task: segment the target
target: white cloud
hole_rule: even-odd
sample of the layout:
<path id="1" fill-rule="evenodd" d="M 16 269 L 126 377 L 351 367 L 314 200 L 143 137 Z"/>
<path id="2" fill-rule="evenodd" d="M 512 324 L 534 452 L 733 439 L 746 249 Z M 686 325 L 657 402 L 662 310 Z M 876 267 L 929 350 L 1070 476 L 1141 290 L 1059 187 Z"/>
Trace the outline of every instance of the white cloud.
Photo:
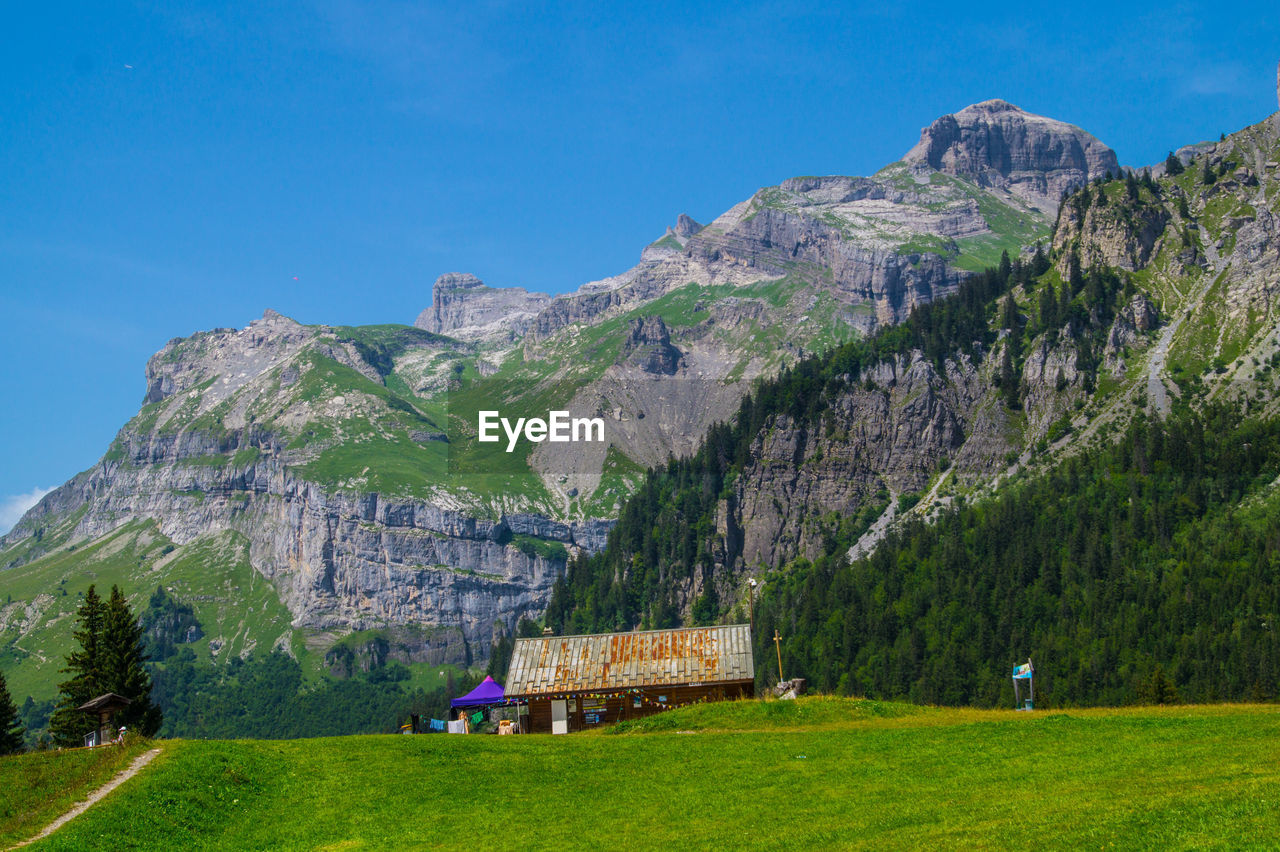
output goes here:
<path id="1" fill-rule="evenodd" d="M 28 510 L 53 489 L 38 487 L 27 493 L 0 498 L 0 535 L 7 533 L 21 518 Z"/>

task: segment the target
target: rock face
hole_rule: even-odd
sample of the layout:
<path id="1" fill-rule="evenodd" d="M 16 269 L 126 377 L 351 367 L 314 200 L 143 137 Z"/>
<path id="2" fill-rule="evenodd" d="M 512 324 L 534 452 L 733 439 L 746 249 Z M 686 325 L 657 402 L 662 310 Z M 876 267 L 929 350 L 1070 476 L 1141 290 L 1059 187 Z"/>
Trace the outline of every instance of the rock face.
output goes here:
<path id="1" fill-rule="evenodd" d="M 1115 153 L 1087 132 L 1063 122 L 1028 113 L 1005 101 L 996 99 L 976 104 L 951 115 L 942 116 L 922 131 L 920 141 L 903 157 L 907 163 L 924 164 L 939 171 L 973 180 L 980 185 L 1005 190 L 1050 213 L 1055 212 L 1061 195 L 1096 177 L 1121 173 Z"/>
<path id="2" fill-rule="evenodd" d="M 529 292 L 521 288 L 490 288 L 472 274 L 449 273 L 439 277 L 433 287 L 432 306 L 421 313 L 415 322 L 416 327 L 436 333 L 479 340 L 512 339 L 524 333 L 530 320 L 551 299 L 547 295 Z"/>
<path id="3" fill-rule="evenodd" d="M 394 627 L 358 641 L 345 640 L 326 651 L 324 661 L 330 674 L 339 678 L 349 678 L 360 672 L 370 672 L 392 662 L 404 664 L 421 663 L 436 665 L 455 663 L 470 658 L 470 649 L 456 632 L 445 630 L 426 630 L 410 627 Z"/>
<path id="4" fill-rule="evenodd" d="M 624 341 L 621 358 L 628 363 L 634 364 L 647 373 L 658 375 L 674 375 L 683 364 L 681 353 L 671 344 L 669 331 L 661 318 L 656 316 L 634 319 L 629 322 L 628 335 Z"/>
<path id="5" fill-rule="evenodd" d="M 317 631 L 374 629 L 400 625 L 428 625 L 453 638 L 429 645 L 446 656 L 431 656 L 428 661 L 462 663 L 462 648 L 481 658 L 487 655 L 496 622 L 510 630 L 521 616 L 537 617 L 565 560 L 525 552 L 510 544 L 513 528 L 594 552 L 602 546 L 610 524 L 599 522 L 533 525 L 527 517 L 480 520 L 424 501 L 390 500 L 375 494 L 333 494 L 296 476 L 287 466 L 288 451 L 267 434 L 247 429 L 218 442 L 189 436 L 164 446 L 144 435 L 122 435 L 123 458 L 103 462 L 50 494 L 30 515 L 31 524 L 83 507 L 88 508 L 76 530 L 91 539 L 115 530 L 122 517 L 151 517 L 159 520 L 160 531 L 180 547 L 227 529 L 247 538 L 253 567 L 273 582 L 296 627 Z M 200 464 L 198 460 L 252 446 L 264 451 L 254 463 L 242 467 Z"/>
<path id="6" fill-rule="evenodd" d="M 1172 212 L 1163 205 L 1149 205 L 1134 209 L 1092 204 L 1085 208 L 1072 204 L 1061 209 L 1059 219 L 1059 233 L 1055 234 L 1055 245 L 1066 247 L 1083 229 L 1091 234 L 1083 255 L 1079 257 L 1083 268 L 1101 264 L 1131 271 L 1144 268 L 1152 258 L 1165 234 Z M 1060 271 L 1066 275 L 1071 252 L 1063 251 L 1059 264 Z"/>
<path id="7" fill-rule="evenodd" d="M 404 652 L 414 660 L 462 663 L 465 656 L 486 657 L 496 628 L 510 632 L 521 616 L 538 616 L 565 561 L 566 548 L 600 549 L 612 524 L 596 520 L 557 522 L 526 513 L 482 519 L 445 505 L 446 500 L 391 495 L 365 485 L 318 482 L 307 466 L 323 457 L 344 430 L 401 429 L 404 440 L 419 435 L 432 445 L 443 435 L 409 426 L 425 421 L 402 402 L 387 405 L 377 361 L 381 352 L 360 338 L 347 338 L 327 327 L 306 327 L 271 311 L 242 330 L 219 329 L 170 342 L 147 363 L 147 406 L 120 431 L 100 463 L 47 495 L 0 546 L 39 535 L 40 528 L 74 515 L 74 539 L 98 539 L 131 520 L 150 519 L 180 549 L 229 531 L 244 537 L 253 569 L 270 580 L 297 627 L 315 633 L 411 626 L 434 631 L 432 640 Z M 430 358 L 452 347 L 452 341 L 424 334 L 399 353 L 402 359 Z M 514 535 L 531 535 L 547 543 L 541 551 L 511 543 Z"/>
<path id="8" fill-rule="evenodd" d="M 987 474 L 997 465 L 990 452 L 963 452 L 968 427 L 986 386 L 971 363 L 950 364 L 950 375 L 940 375 L 932 364 L 916 356 L 880 366 L 866 382 L 845 393 L 833 404 L 830 426 L 810 431 L 796 426 L 789 416 L 780 416 L 761 433 L 751 451 L 752 463 L 735 484 L 732 508 L 723 523 L 725 550 L 717 558 L 737 573 L 753 565 L 776 565 L 798 556 L 813 558 L 821 551 L 824 523 L 855 516 L 869 504 L 882 508 L 902 495 L 920 491 L 941 468 L 942 459 L 954 459 L 957 470 Z M 1002 441 L 996 457 L 1009 450 Z"/>
<path id="9" fill-rule="evenodd" d="M 686 214 L 682 213 L 678 217 L 674 232 L 677 237 L 686 239 L 692 236 L 702 229 L 703 226 L 698 223 Z"/>

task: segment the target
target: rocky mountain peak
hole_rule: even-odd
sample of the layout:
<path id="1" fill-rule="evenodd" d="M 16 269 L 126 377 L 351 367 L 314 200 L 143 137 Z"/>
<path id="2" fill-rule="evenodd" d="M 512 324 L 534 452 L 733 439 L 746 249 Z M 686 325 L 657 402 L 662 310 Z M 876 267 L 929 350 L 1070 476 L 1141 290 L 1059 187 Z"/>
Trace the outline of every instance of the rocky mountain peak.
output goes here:
<path id="1" fill-rule="evenodd" d="M 491 288 L 475 275 L 467 273 L 447 273 L 438 278 L 433 287 L 432 305 L 420 313 L 414 325 L 428 331 L 471 340 L 513 339 L 524 333 L 532 319 L 551 299 L 545 294 L 531 293 L 522 288 Z"/>
<path id="2" fill-rule="evenodd" d="M 483 281 L 471 273 L 445 273 L 437 278 L 432 290 L 437 293 L 443 290 L 464 290 L 482 288 L 486 287 Z"/>
<path id="3" fill-rule="evenodd" d="M 261 331 L 289 331 L 293 329 L 302 327 L 298 322 L 272 309 L 266 308 L 261 318 L 250 322 L 249 327 Z"/>
<path id="4" fill-rule="evenodd" d="M 703 226 L 686 214 L 682 213 L 678 217 L 674 232 L 680 238 L 687 238 L 692 236 L 702 229 Z"/>
<path id="5" fill-rule="evenodd" d="M 1006 101 L 994 99 L 969 106 L 953 114 L 944 115 L 922 130 L 919 142 L 903 157 L 905 162 L 965 178 L 987 187 L 1005 191 L 1046 212 L 1055 212 L 1062 194 L 1108 172 L 1117 174 L 1121 171 L 1114 151 L 1087 132 L 1071 124 L 1030 113 Z"/>

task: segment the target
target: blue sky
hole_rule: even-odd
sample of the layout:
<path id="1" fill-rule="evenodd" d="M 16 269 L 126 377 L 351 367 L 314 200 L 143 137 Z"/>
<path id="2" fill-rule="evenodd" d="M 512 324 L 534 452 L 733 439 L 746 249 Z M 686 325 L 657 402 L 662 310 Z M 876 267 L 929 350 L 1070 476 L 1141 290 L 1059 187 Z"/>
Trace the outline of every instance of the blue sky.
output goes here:
<path id="1" fill-rule="evenodd" d="M 17 506 L 93 464 L 141 401 L 145 359 L 172 337 L 218 326 L 242 327 L 269 307 L 310 323 L 410 322 L 429 303 L 431 282 L 444 271 L 471 271 L 491 284 L 561 292 L 623 270 L 683 211 L 705 223 L 758 188 L 797 174 L 867 174 L 902 155 L 932 118 L 993 96 L 1080 125 L 1115 148 L 1124 164 L 1153 163 L 1170 148 L 1240 128 L 1274 112 L 1280 19 L 1268 4 L 1045 5 L 901 4 L 692 3 L 576 4 L 289 1 L 258 4 L 156 2 L 30 3 L 7 9 L 0 101 L 0 293 L 3 414 L 0 430 L 0 530 Z"/>

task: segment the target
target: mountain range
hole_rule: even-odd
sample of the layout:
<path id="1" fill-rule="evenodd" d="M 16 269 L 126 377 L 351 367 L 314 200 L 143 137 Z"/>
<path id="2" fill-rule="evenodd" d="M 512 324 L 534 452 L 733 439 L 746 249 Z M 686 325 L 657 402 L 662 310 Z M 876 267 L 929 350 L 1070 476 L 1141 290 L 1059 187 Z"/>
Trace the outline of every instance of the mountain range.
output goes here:
<path id="1" fill-rule="evenodd" d="M 242 329 L 218 329 L 172 340 L 147 363 L 144 402 L 96 465 L 49 494 L 0 542 L 0 659 L 15 695 L 52 696 L 77 596 L 89 582 L 120 582 L 139 601 L 157 586 L 192 608 L 201 628 L 189 646 L 215 664 L 278 648 L 315 673 L 341 674 L 394 660 L 431 667 L 480 661 L 523 618 L 541 618 L 569 561 L 604 552 L 615 521 L 669 457 L 690 458 L 715 424 L 732 420 L 757 382 L 788 376 L 821 353 L 906 334 L 835 397 L 817 424 L 789 411 L 756 412 L 759 425 L 700 536 L 708 569 L 663 582 L 663 620 L 705 617 L 743 604 L 745 575 L 816 557 L 842 524 L 853 556 L 868 553 L 894 525 L 988 495 L 1103 441 L 1141 412 L 1165 413 L 1187 398 L 1244 406 L 1253 417 L 1273 413 L 1276 160 L 1276 117 L 1212 143 L 1185 148 L 1141 177 L 1123 172 L 1112 149 L 1078 128 L 993 99 L 933 121 L 903 158 L 869 177 L 797 177 L 757 192 L 704 226 L 683 215 L 626 272 L 557 297 L 486 285 L 470 274 L 443 275 L 413 325 L 305 326 L 271 311 Z M 476 413 L 489 407 L 526 417 L 561 408 L 606 419 L 610 441 L 598 445 L 541 445 L 511 455 L 476 440 Z M 658 618 L 650 601 L 607 623 L 579 615 L 582 624 L 611 629 Z M 1002 292 L 983 297 L 972 282 L 1003 268 Z M 560 626 L 576 606 L 561 586 Z M 974 311 L 930 309 L 964 297 Z M 927 315 L 942 323 L 923 332 L 909 320 Z"/>

